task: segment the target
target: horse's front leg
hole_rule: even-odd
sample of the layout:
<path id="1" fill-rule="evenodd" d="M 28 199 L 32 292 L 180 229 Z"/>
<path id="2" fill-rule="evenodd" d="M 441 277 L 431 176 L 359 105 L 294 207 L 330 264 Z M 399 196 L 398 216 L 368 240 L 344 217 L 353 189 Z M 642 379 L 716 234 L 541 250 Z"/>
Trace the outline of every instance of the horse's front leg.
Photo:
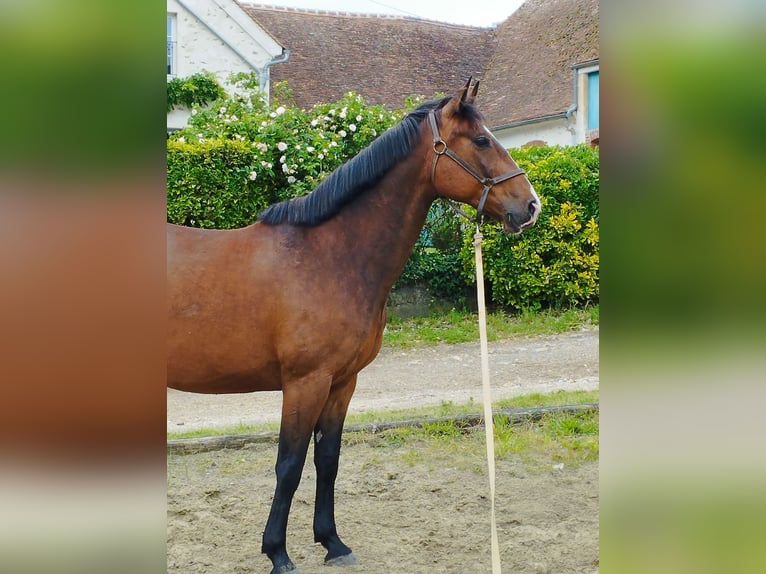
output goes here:
<path id="1" fill-rule="evenodd" d="M 269 515 L 263 536 L 262 550 L 273 563 L 271 574 L 300 573 L 288 556 L 286 548 L 286 532 L 289 512 L 295 492 L 299 485 L 313 428 L 316 424 L 319 414 L 328 394 L 330 385 L 329 381 L 306 384 L 305 380 L 298 384 L 283 384 L 283 402 L 277 461 L 275 467 L 277 483 Z"/>
<path id="2" fill-rule="evenodd" d="M 342 542 L 337 534 L 334 511 L 334 500 L 335 482 L 337 475 L 343 426 L 348 406 L 356 385 L 356 374 L 348 380 L 333 386 L 327 401 L 314 430 L 315 452 L 315 463 L 317 475 L 314 526 L 315 542 L 321 543 L 328 551 L 324 563 L 336 565 L 356 564 L 357 560 L 351 549 Z"/>

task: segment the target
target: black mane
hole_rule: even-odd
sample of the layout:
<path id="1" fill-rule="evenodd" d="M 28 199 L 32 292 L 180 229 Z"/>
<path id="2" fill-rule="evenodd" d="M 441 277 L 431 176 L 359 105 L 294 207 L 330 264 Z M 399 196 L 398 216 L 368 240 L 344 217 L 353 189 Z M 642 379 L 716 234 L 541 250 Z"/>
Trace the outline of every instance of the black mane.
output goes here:
<path id="1" fill-rule="evenodd" d="M 435 100 L 427 102 L 405 116 L 400 123 L 386 131 L 353 158 L 335 170 L 308 195 L 272 205 L 259 214 L 258 219 L 266 225 L 275 225 L 285 223 L 303 226 L 315 226 L 333 217 L 348 203 L 375 184 L 396 164 L 407 156 L 419 141 L 419 125 L 427 116 L 430 111 L 442 108 L 451 98 L 447 97 L 440 100 Z M 476 119 L 480 117 L 478 112 L 472 105 L 464 105 L 461 112 L 470 119 Z"/>

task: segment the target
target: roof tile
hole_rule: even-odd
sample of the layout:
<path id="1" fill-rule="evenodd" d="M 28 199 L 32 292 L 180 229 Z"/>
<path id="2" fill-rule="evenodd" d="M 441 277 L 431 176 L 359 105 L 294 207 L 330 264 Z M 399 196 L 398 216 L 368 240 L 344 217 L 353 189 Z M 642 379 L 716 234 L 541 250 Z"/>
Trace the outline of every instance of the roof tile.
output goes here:
<path id="1" fill-rule="evenodd" d="M 319 102 L 338 100 L 349 90 L 361 94 L 369 104 L 383 104 L 390 108 L 402 107 L 405 97 L 416 95 L 431 97 L 437 92 L 450 93 L 465 82 L 468 76 L 480 77 L 494 48 L 495 29 L 452 25 L 421 19 L 300 10 L 247 4 L 241 4 L 241 8 L 290 52 L 289 60 L 270 69 L 272 83 L 287 79 L 297 106 L 308 108 Z"/>
<path id="2" fill-rule="evenodd" d="M 599 0 L 528 0 L 497 28 L 478 28 L 405 17 L 302 10 L 241 3 L 243 10 L 290 52 L 289 61 L 270 68 L 272 82 L 287 80 L 297 106 L 309 108 L 316 103 L 339 100 L 348 90 L 361 94 L 369 104 L 383 104 L 390 108 L 402 107 L 405 97 L 413 95 L 432 96 L 437 92 L 450 93 L 472 76 L 482 80 L 479 101 L 489 125 L 494 127 L 518 121 L 563 113 L 573 102 L 573 64 L 599 58 Z"/>
<path id="3" fill-rule="evenodd" d="M 513 122 L 564 113 L 574 100 L 573 72 L 571 68 L 575 63 L 599 58 L 599 0 L 527 0 L 514 14 L 497 28 L 497 46 L 485 73 L 485 84 L 479 94 L 481 106 L 489 125 L 494 127 Z"/>

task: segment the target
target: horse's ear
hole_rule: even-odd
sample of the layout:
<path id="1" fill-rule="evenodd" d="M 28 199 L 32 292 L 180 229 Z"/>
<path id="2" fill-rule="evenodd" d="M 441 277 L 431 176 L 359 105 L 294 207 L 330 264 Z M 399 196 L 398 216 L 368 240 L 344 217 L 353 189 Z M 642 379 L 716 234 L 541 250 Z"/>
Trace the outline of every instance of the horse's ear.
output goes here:
<path id="1" fill-rule="evenodd" d="M 468 94 L 472 78 L 470 76 L 466 83 L 451 99 L 443 108 L 442 115 L 449 117 L 458 114 L 460 114 L 462 106 L 466 103 L 471 103 L 472 99 L 468 97 Z"/>
<path id="2" fill-rule="evenodd" d="M 481 80 L 477 80 L 474 84 L 472 89 L 471 89 L 467 99 L 466 100 L 467 103 L 469 103 L 473 104 L 477 94 L 479 85 Z"/>

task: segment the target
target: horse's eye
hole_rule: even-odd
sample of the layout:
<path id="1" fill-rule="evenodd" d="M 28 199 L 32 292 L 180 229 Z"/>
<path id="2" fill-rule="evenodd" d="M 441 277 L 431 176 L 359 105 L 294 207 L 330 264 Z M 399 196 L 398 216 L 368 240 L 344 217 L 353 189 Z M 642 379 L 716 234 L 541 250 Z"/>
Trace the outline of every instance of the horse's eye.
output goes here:
<path id="1" fill-rule="evenodd" d="M 485 148 L 489 146 L 490 142 L 488 138 L 484 136 L 480 136 L 474 139 L 475 146 L 476 145 L 481 148 Z"/>

